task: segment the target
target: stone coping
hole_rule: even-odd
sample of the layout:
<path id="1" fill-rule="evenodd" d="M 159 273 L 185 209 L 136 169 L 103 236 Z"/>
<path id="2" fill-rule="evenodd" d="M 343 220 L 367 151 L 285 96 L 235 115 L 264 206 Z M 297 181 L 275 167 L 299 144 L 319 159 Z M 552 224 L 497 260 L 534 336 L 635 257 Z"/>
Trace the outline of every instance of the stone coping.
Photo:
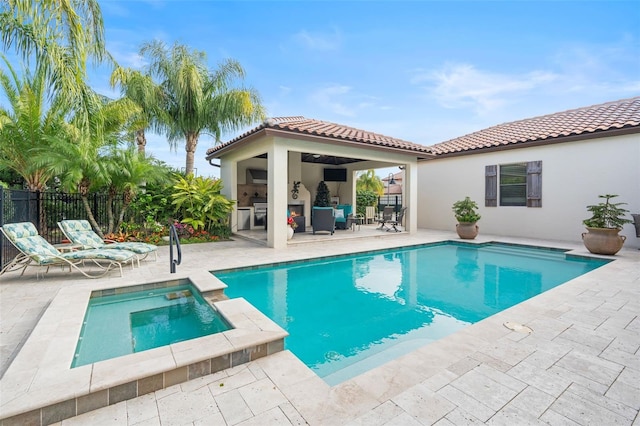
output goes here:
<path id="1" fill-rule="evenodd" d="M 289 334 L 243 299 L 224 300 L 222 293 L 226 285 L 205 270 L 187 275 L 176 274 L 176 278 L 162 282 L 132 282 L 116 288 L 111 281 L 63 288 L 57 294 L 2 379 L 3 391 L 0 397 L 0 411 L 2 415 L 2 425 L 31 423 L 46 424 L 127 399 L 250 361 L 284 349 L 284 338 Z M 73 368 L 71 366 L 89 299 L 95 293 L 124 293 L 150 288 L 167 287 L 192 283 L 230 324 L 234 328 L 223 332 L 166 346 Z"/>

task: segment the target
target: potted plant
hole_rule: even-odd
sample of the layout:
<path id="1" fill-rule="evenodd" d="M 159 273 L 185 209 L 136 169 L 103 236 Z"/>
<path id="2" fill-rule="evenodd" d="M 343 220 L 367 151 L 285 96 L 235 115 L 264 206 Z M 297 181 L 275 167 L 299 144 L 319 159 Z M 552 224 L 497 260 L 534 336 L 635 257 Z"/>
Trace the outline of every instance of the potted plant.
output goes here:
<path id="1" fill-rule="evenodd" d="M 595 205 L 587 206 L 587 210 L 592 213 L 592 217 L 584 220 L 583 223 L 587 228 L 588 232 L 582 234 L 583 243 L 590 252 L 596 254 L 615 255 L 622 247 L 627 237 L 618 235 L 624 224 L 633 222 L 624 216 L 629 211 L 619 206 L 625 205 L 627 203 L 613 203 L 609 200 L 619 195 L 605 194 L 598 197 L 606 200 Z"/>
<path id="2" fill-rule="evenodd" d="M 288 234 L 287 239 L 289 240 L 293 238 L 295 230 L 296 229 L 298 225 L 297 224 L 292 216 L 289 216 L 287 219 L 288 230 L 287 228 Z"/>
<path id="3" fill-rule="evenodd" d="M 476 223 L 481 217 L 476 210 L 478 206 L 476 202 L 472 200 L 468 196 L 463 200 L 461 200 L 454 203 L 452 209 L 456 218 L 459 222 L 456 226 L 456 231 L 461 239 L 473 239 L 477 236 L 479 228 Z"/>

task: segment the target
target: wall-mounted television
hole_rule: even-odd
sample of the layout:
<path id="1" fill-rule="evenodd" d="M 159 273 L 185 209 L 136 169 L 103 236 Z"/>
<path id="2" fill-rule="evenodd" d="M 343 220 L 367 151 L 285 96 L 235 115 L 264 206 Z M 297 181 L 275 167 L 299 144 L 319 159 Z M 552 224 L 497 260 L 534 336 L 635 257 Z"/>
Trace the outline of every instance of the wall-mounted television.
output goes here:
<path id="1" fill-rule="evenodd" d="M 347 169 L 325 168 L 324 171 L 324 182 L 347 182 Z"/>

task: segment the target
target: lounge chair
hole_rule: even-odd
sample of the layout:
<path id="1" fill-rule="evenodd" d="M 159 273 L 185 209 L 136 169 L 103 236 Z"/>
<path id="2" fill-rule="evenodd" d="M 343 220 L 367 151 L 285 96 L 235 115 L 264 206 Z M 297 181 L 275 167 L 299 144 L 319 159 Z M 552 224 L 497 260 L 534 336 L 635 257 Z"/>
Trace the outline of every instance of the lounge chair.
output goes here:
<path id="1" fill-rule="evenodd" d="M 335 228 L 335 220 L 334 211 L 333 207 L 316 207 L 315 205 L 312 209 L 312 222 L 313 234 L 324 231 L 329 232 L 333 235 Z"/>
<path id="2" fill-rule="evenodd" d="M 63 220 L 57 223 L 63 233 L 72 243 L 80 246 L 84 249 L 108 249 L 125 250 L 136 253 L 140 261 L 147 257 L 149 253 L 154 253 L 156 261 L 157 259 L 157 246 L 150 244 L 138 242 L 110 242 L 106 242 L 97 235 L 93 230 L 90 224 L 87 220 Z"/>
<path id="3" fill-rule="evenodd" d="M 380 226 L 376 229 L 383 230 L 389 230 L 388 221 L 389 223 L 392 219 L 395 208 L 394 206 L 385 206 L 382 214 L 382 218 L 378 219 L 377 222 Z"/>
<path id="4" fill-rule="evenodd" d="M 397 214 L 395 220 L 391 220 L 386 222 L 386 224 L 391 226 L 391 228 L 387 229 L 387 232 L 392 231 L 396 232 L 400 232 L 401 230 L 396 227 L 398 226 L 402 226 L 402 223 L 405 212 L 407 208 L 408 207 L 402 207 L 398 213 Z"/>
<path id="5" fill-rule="evenodd" d="M 103 276 L 115 267 L 118 267 L 122 277 L 122 264 L 129 262 L 133 265 L 137 258 L 135 253 L 124 250 L 109 250 L 97 249 L 81 250 L 62 253 L 38 234 L 37 228 L 30 222 L 19 223 L 5 224 L 0 230 L 5 236 L 20 252 L 7 266 L 0 271 L 0 275 L 16 269 L 22 269 L 22 276 L 28 266 L 36 266 L 45 267 L 47 273 L 50 266 L 68 266 L 70 271 L 74 269 L 90 278 L 97 278 Z M 79 267 L 88 261 L 102 269 L 98 275 L 88 273 Z"/>

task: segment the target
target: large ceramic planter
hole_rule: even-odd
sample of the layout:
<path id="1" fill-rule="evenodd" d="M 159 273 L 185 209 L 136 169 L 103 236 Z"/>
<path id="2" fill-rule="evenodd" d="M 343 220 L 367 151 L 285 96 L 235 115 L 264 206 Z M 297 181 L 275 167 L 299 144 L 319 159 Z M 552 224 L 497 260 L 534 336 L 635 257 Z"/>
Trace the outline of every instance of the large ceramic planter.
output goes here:
<path id="1" fill-rule="evenodd" d="M 467 222 L 461 222 L 456 225 L 456 229 L 457 233 L 461 239 L 473 239 L 477 236 L 479 228 L 476 224 L 476 222 L 469 223 Z"/>
<path id="2" fill-rule="evenodd" d="M 586 248 L 592 253 L 606 255 L 614 255 L 621 249 L 627 237 L 618 235 L 621 229 L 599 228 L 591 228 L 587 227 L 588 233 L 582 233 L 583 242 Z"/>
<path id="3" fill-rule="evenodd" d="M 291 240 L 293 238 L 294 234 L 294 230 L 291 226 L 287 226 L 287 232 L 288 232 L 287 236 L 287 240 Z"/>

